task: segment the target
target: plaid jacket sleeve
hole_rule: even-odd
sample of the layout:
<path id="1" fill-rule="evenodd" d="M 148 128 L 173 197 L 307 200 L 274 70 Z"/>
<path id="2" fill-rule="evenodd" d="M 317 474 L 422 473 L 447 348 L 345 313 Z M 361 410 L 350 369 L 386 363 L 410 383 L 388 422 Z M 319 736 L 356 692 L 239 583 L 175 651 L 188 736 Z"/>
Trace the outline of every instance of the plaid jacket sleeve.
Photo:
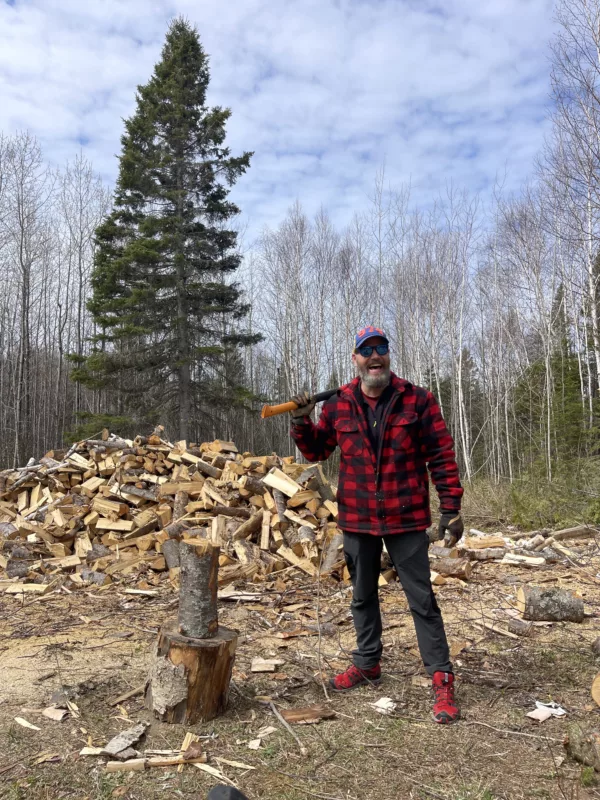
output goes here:
<path id="1" fill-rule="evenodd" d="M 460 511 L 463 491 L 460 481 L 458 467 L 456 460 L 453 440 L 448 430 L 435 397 L 431 392 L 427 392 L 425 407 L 421 417 L 421 427 L 422 451 L 426 460 L 432 480 L 437 490 L 440 502 L 440 508 L 444 511 Z"/>
<path id="2" fill-rule="evenodd" d="M 329 457 L 337 445 L 337 439 L 328 408 L 328 403 L 323 406 L 317 426 L 308 418 L 306 424 L 292 425 L 291 434 L 300 451 L 309 462 L 323 461 Z"/>

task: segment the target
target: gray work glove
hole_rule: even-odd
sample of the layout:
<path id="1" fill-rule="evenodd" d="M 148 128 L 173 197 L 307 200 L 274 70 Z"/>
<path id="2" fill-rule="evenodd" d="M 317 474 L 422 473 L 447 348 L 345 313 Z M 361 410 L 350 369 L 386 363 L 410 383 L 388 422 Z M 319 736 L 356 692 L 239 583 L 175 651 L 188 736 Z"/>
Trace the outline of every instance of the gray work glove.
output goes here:
<path id="1" fill-rule="evenodd" d="M 459 541 L 463 534 L 464 530 L 464 524 L 459 512 L 446 512 L 442 511 L 439 524 L 438 535 L 438 540 L 444 539 L 445 546 L 452 547 Z"/>
<path id="2" fill-rule="evenodd" d="M 291 400 L 297 404 L 298 408 L 292 411 L 291 415 L 294 423 L 304 424 L 305 423 L 315 407 L 315 402 L 311 401 L 310 395 L 305 391 L 291 398 Z"/>

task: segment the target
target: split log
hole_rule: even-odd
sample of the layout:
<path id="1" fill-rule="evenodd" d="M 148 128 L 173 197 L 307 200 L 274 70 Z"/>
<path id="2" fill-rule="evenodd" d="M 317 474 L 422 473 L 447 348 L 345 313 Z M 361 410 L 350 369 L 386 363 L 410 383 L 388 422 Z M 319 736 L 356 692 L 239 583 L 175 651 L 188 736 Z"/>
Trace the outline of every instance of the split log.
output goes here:
<path id="1" fill-rule="evenodd" d="M 429 556 L 437 558 L 451 558 L 455 559 L 460 557 L 460 552 L 459 554 L 458 548 L 454 547 L 451 548 L 443 546 L 436 545 L 432 545 L 429 549 Z"/>
<path id="2" fill-rule="evenodd" d="M 262 525 L 263 514 L 263 510 L 261 509 L 248 520 L 240 525 L 233 535 L 232 539 L 235 541 L 246 538 L 260 529 Z"/>
<path id="3" fill-rule="evenodd" d="M 591 688 L 591 695 L 597 705 L 600 706 L 600 673 L 595 676 L 595 677 L 592 683 Z"/>
<path id="4" fill-rule="evenodd" d="M 445 558 L 435 562 L 436 572 L 440 575 L 448 577 L 454 577 L 466 580 L 470 578 L 472 571 L 472 564 L 466 559 Z"/>
<path id="5" fill-rule="evenodd" d="M 304 552 L 303 543 L 314 544 L 315 540 L 315 534 L 308 526 L 302 526 L 297 529 L 290 529 L 284 533 L 284 540 L 289 548 L 290 547 L 298 556 L 303 556 Z"/>
<path id="6" fill-rule="evenodd" d="M 222 474 L 222 470 L 209 464 L 205 460 L 199 459 L 194 462 L 196 467 L 197 471 L 205 475 L 216 479 L 220 479 Z"/>
<path id="7" fill-rule="evenodd" d="M 329 540 L 327 543 L 326 549 L 322 557 L 321 568 L 321 573 L 326 574 L 332 571 L 332 570 L 339 561 L 343 560 L 343 534 L 341 531 L 337 531 Z"/>
<path id="8" fill-rule="evenodd" d="M 186 515 L 186 507 L 189 502 L 189 494 L 183 491 L 178 491 L 175 496 L 172 519 L 175 521 Z"/>
<path id="9" fill-rule="evenodd" d="M 266 486 L 264 484 L 261 480 L 248 475 L 244 475 L 240 477 L 238 482 L 239 486 L 250 491 L 254 494 L 263 495 L 266 490 Z"/>
<path id="10" fill-rule="evenodd" d="M 567 734 L 565 745 L 568 755 L 575 760 L 585 765 L 593 767 L 596 772 L 600 772 L 600 733 L 596 730 L 580 722 L 575 722 L 568 725 Z"/>
<path id="11" fill-rule="evenodd" d="M 179 632 L 185 636 L 196 638 L 209 638 L 215 635 L 218 629 L 217 600 L 218 565 L 220 548 L 215 546 L 207 539 L 190 539 L 179 542 L 180 574 L 180 593 L 178 627 Z"/>
<path id="12" fill-rule="evenodd" d="M 571 592 L 565 589 L 553 588 L 544 588 L 533 586 L 521 586 L 517 592 L 517 608 L 522 613 L 525 620 L 542 621 L 558 621 L 581 622 L 584 618 L 584 606 L 582 598 L 576 596 Z"/>
<path id="13" fill-rule="evenodd" d="M 275 488 L 272 490 L 272 494 L 275 504 L 277 513 L 280 523 L 286 522 L 285 512 L 287 511 L 287 505 L 285 497 L 282 492 Z"/>
<path id="14" fill-rule="evenodd" d="M 155 660 L 150 675 L 146 696 L 146 705 L 161 721 L 186 725 L 191 725 L 213 719 L 224 711 L 227 705 L 229 688 L 237 641 L 237 632 L 220 626 L 212 638 L 198 639 L 184 636 L 176 630 L 175 625 L 171 624 L 163 627 L 159 635 Z M 184 594 L 182 585 L 181 598 Z"/>

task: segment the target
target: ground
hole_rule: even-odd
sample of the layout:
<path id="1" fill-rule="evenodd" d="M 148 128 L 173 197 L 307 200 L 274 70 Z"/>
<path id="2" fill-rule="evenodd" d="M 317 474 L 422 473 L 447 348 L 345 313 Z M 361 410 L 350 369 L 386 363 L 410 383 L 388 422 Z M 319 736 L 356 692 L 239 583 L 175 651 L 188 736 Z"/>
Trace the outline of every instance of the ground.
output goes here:
<path id="1" fill-rule="evenodd" d="M 186 728 L 153 721 L 140 694 L 116 707 L 109 705 L 117 696 L 144 683 L 159 625 L 176 613 L 176 594 L 163 582 L 156 597 L 126 595 L 123 587 L 57 592 L 24 601 L 0 594 L 0 735 L 0 797 L 12 800 L 100 799 L 151 800 L 174 797 L 203 799 L 217 779 L 190 765 L 128 773 L 105 773 L 105 758 L 78 755 L 84 745 L 101 746 L 117 733 L 143 719 L 152 723 L 138 749 L 178 749 L 187 730 L 201 735 L 210 762 L 252 799 L 384 800 L 388 798 L 438 798 L 445 800 L 541 799 L 600 798 L 593 771 L 565 758 L 563 742 L 568 721 L 600 722 L 600 711 L 590 698 L 590 685 L 600 666 L 590 646 L 600 633 L 600 584 L 591 558 L 584 569 L 560 564 L 536 571 L 496 564 L 480 565 L 469 583 L 450 582 L 437 591 L 455 656 L 462 720 L 454 726 L 438 726 L 431 721 L 431 696 L 418 656 L 410 614 L 398 583 L 381 590 L 385 626 L 384 679 L 378 688 L 364 687 L 347 695 L 326 695 L 323 678 L 347 664 L 354 637 L 349 611 L 349 586 L 298 578 L 248 586 L 261 599 L 220 603 L 220 621 L 241 632 L 227 714 L 211 722 Z M 513 639 L 482 628 L 481 622 L 507 621 L 518 584 L 529 582 L 576 587 L 584 596 L 587 617 L 583 623 L 538 626 L 529 638 Z M 315 725 L 295 725 L 293 731 L 308 750 L 308 758 L 264 702 L 266 695 L 281 709 L 325 702 L 337 716 Z M 58 723 L 41 715 L 56 690 L 67 691 L 80 715 Z M 536 700 L 559 702 L 568 711 L 566 719 L 552 719 L 540 725 L 526 718 Z M 276 657 L 285 661 L 276 674 L 255 674 L 249 670 L 253 656 Z M 371 704 L 386 696 L 398 703 L 392 716 L 379 715 Z M 266 725 L 276 728 L 255 751 L 247 746 Z M 239 762 L 255 769 L 219 765 L 218 757 Z M 19 716 L 41 729 L 27 729 L 14 721 Z"/>

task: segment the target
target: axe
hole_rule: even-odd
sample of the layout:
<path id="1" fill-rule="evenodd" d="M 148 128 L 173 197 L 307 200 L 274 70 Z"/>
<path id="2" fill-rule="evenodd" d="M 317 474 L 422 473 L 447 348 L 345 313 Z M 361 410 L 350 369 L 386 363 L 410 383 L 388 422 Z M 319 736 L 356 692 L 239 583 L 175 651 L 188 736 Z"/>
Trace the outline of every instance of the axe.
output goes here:
<path id="1" fill-rule="evenodd" d="M 262 408 L 261 415 L 262 419 L 292 411 L 299 407 L 293 400 L 285 403 L 273 406 L 265 405 Z M 314 395 L 310 398 L 311 402 L 319 403 L 328 399 L 338 392 L 338 388 L 318 393 Z"/>

